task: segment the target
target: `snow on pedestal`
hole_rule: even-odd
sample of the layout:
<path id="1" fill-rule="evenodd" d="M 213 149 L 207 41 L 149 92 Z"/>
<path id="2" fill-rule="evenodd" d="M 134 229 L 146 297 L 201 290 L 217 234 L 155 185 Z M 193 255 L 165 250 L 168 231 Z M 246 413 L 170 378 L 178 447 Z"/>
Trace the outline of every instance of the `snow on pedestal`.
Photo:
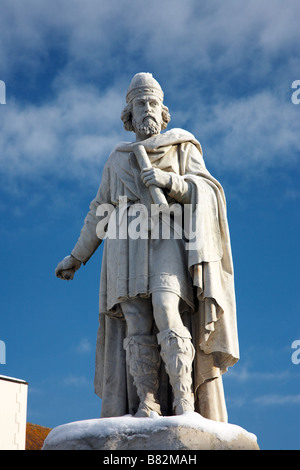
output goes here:
<path id="1" fill-rule="evenodd" d="M 47 437 L 44 443 L 43 450 L 211 450 L 224 450 L 228 449 L 241 450 L 259 450 L 256 436 L 237 425 L 212 421 L 204 418 L 197 413 L 189 412 L 179 416 L 160 417 L 157 413 L 151 413 L 150 418 L 136 418 L 130 415 L 116 418 L 109 418 L 91 419 L 64 424 L 53 429 Z"/>

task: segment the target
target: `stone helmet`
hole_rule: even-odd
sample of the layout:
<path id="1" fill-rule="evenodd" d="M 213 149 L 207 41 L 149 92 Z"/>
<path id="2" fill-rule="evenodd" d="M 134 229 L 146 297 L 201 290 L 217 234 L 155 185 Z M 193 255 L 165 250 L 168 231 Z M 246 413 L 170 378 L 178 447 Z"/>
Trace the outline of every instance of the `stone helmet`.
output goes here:
<path id="1" fill-rule="evenodd" d="M 164 95 L 161 87 L 157 81 L 154 78 L 151 73 L 147 73 L 141 72 L 143 73 L 137 73 L 132 79 L 127 92 L 126 98 L 126 102 L 129 103 L 135 98 L 144 96 L 145 94 L 149 95 L 149 94 L 154 96 L 159 99 L 163 102 Z"/>

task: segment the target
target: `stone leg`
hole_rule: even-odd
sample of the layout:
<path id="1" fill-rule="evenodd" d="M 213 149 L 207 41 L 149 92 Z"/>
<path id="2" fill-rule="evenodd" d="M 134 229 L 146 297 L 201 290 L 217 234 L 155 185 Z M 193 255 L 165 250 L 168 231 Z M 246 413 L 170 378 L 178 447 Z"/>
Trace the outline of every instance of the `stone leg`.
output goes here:
<path id="1" fill-rule="evenodd" d="M 187 411 L 194 411 L 194 396 L 192 390 L 192 365 L 195 353 L 191 340 L 191 336 L 188 330 L 184 327 L 179 329 L 169 329 L 162 331 L 157 335 L 158 341 L 161 347 L 161 356 L 165 364 L 165 366 L 173 392 L 174 398 L 173 404 L 174 414 L 179 415 Z"/>
<path id="2" fill-rule="evenodd" d="M 140 400 L 140 404 L 137 412 L 134 416 L 141 417 L 149 417 L 152 410 L 161 415 L 161 411 L 157 396 L 159 385 L 159 380 L 158 376 L 160 365 L 160 358 L 157 341 L 155 336 L 145 335 L 135 335 L 127 337 L 124 341 L 124 348 L 126 352 L 126 360 L 129 367 L 129 371 L 133 378 L 134 385 L 136 386 L 138 396 Z"/>

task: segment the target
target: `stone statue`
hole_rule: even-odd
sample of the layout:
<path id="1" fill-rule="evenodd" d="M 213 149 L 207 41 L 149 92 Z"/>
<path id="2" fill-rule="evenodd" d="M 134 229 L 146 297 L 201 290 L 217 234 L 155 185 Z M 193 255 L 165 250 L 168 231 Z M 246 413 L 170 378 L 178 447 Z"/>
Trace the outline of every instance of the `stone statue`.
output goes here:
<path id="1" fill-rule="evenodd" d="M 192 134 L 181 129 L 175 129 L 163 132 L 170 120 L 169 110 L 163 103 L 164 96 L 160 84 L 148 73 L 138 73 L 133 77 L 126 96 L 127 104 L 121 115 L 125 129 L 135 133 L 135 142 L 117 144 L 106 162 L 98 192 L 91 204 L 78 240 L 72 252 L 56 267 L 56 276 L 66 280 L 73 279 L 74 273 L 89 259 L 105 237 L 105 242 L 102 262 L 99 306 L 100 310 L 96 354 L 95 391 L 102 399 L 101 417 L 108 417 L 132 414 L 138 417 L 148 417 L 152 411 L 165 415 L 179 415 L 187 411 L 195 411 L 207 418 L 219 421 L 228 421 L 221 375 L 239 359 L 232 258 L 226 212 L 226 203 L 222 187 L 210 174 L 204 164 L 201 145 Z M 113 208 L 106 219 L 101 208 Z M 169 236 L 162 236 L 162 230 L 169 228 Z M 164 208 L 169 217 L 164 220 Z M 139 225 L 141 230 L 131 230 Z M 158 223 L 159 230 L 152 230 Z M 183 211 L 175 213 L 178 208 Z"/>

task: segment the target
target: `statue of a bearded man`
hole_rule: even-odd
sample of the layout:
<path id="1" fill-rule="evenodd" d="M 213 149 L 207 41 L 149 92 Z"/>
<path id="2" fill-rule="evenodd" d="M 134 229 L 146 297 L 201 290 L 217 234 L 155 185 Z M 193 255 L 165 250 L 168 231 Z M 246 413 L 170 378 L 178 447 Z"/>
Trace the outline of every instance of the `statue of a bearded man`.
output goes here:
<path id="1" fill-rule="evenodd" d="M 78 240 L 72 252 L 56 267 L 56 275 L 63 279 L 72 279 L 75 271 L 89 259 L 105 237 L 105 242 L 101 269 L 99 326 L 96 351 L 95 391 L 102 399 L 101 417 L 107 417 L 133 414 L 138 417 L 147 417 L 153 412 L 164 415 L 181 414 L 188 411 L 195 411 L 207 418 L 219 421 L 228 421 L 221 375 L 239 359 L 232 260 L 224 194 L 220 183 L 213 178 L 205 167 L 201 146 L 192 134 L 181 129 L 175 129 L 163 132 L 170 120 L 168 108 L 163 104 L 163 90 L 150 73 L 138 73 L 133 77 L 126 96 L 127 104 L 121 115 L 125 129 L 135 133 L 135 142 L 117 144 L 106 162 L 98 192 L 91 204 Z M 165 208 L 178 207 L 183 210 L 179 218 L 169 212 L 169 237 L 162 234 L 165 225 L 163 209 L 156 220 L 162 225 L 153 237 L 153 220 L 148 210 L 162 201 Z M 138 208 L 142 213 L 146 209 L 146 229 L 132 236 L 128 231 Z M 114 208 L 104 230 L 99 229 L 101 206 Z M 192 238 L 181 222 L 188 220 L 188 227 L 195 227 Z M 113 231 L 109 229 L 116 220 L 120 221 Z M 128 230 L 124 237 L 124 225 Z"/>

